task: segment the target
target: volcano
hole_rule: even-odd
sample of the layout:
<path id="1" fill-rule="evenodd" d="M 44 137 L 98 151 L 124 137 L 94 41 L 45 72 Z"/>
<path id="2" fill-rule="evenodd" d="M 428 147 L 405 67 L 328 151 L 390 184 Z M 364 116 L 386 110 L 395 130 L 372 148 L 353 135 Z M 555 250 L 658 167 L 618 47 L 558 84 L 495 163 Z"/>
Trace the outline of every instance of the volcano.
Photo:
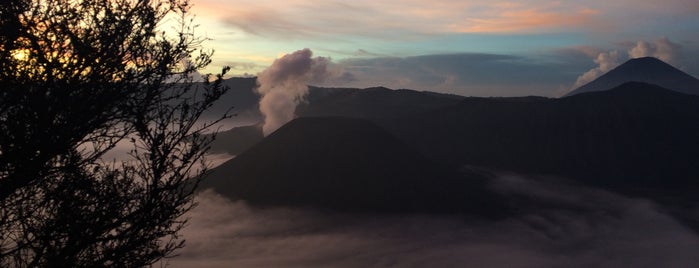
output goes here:
<path id="1" fill-rule="evenodd" d="M 214 169 L 203 183 L 203 188 L 211 188 L 232 200 L 244 200 L 253 205 L 266 206 L 288 206 L 311 207 L 344 211 L 381 212 L 404 212 L 485 214 L 490 215 L 504 211 L 496 197 L 485 188 L 486 177 L 473 172 L 459 171 L 434 162 L 373 123 L 367 120 L 338 117 L 298 118 L 285 125 L 242 154 Z"/>
<path id="2" fill-rule="evenodd" d="M 570 96 L 583 93 L 608 90 L 614 88 L 627 82 L 641 82 L 655 85 L 682 93 L 694 95 L 699 95 L 699 79 L 692 76 L 656 58 L 650 57 L 644 57 L 630 60 L 601 76 L 593 81 L 578 88 L 565 95 Z"/>

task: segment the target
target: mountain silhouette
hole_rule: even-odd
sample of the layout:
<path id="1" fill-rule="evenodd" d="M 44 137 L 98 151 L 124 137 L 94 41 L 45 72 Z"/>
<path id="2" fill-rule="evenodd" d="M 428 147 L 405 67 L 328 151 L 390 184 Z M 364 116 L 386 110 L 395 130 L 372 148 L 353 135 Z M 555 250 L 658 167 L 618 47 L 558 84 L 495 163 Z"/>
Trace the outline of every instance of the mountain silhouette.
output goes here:
<path id="1" fill-rule="evenodd" d="M 380 87 L 362 89 L 350 88 L 329 88 L 309 87 L 309 93 L 305 101 L 299 104 L 296 109 L 296 115 L 300 117 L 322 117 L 335 116 L 368 119 L 376 123 L 382 124 L 395 118 L 418 114 L 456 104 L 465 97 L 455 95 L 416 91 L 404 89 L 396 90 Z M 263 134 L 258 124 L 249 126 L 235 127 L 219 133 L 212 146 L 211 153 L 226 153 L 237 155 L 262 140 Z M 227 81 L 227 85 L 231 85 L 232 95 L 222 102 L 232 103 L 229 99 L 239 98 L 235 111 L 248 111 L 251 107 L 257 110 L 257 102 L 260 98 L 252 91 L 254 84 L 254 79 L 240 79 L 231 81 Z M 224 111 L 219 109 L 220 114 Z"/>
<path id="2" fill-rule="evenodd" d="M 565 96 L 570 96 L 582 93 L 607 90 L 618 86 L 626 82 L 642 82 L 656 85 L 686 94 L 699 95 L 699 79 L 687 74 L 668 64 L 656 58 L 650 57 L 644 57 L 629 60 L 623 64 L 610 71 L 591 82 L 580 87 L 570 92 Z"/>
<path id="3" fill-rule="evenodd" d="M 229 78 L 223 81 L 223 86 L 230 88 L 223 96 L 201 115 L 203 120 L 210 120 L 217 119 L 223 114 L 228 111 L 232 114 L 237 115 L 232 119 L 239 124 L 247 125 L 254 124 L 259 122 L 263 119 L 258 106 L 260 96 L 254 91 L 257 85 L 256 78 L 237 78 Z"/>
<path id="4" fill-rule="evenodd" d="M 245 151 L 257 143 L 261 141 L 264 137 L 262 130 L 262 126 L 258 124 L 258 125 L 235 127 L 228 130 L 217 133 L 215 139 L 211 145 L 210 153 L 227 153 L 233 155 L 237 155 Z"/>
<path id="5" fill-rule="evenodd" d="M 508 98 L 467 98 L 457 105 L 427 113 L 394 121 L 388 128 L 406 142 L 415 145 L 427 155 L 437 160 L 454 164 L 467 164 L 528 173 L 550 174 L 575 178 L 594 185 L 629 191 L 642 191 L 650 189 L 667 189 L 682 190 L 686 187 L 699 185 L 699 107 L 699 96 L 683 94 L 654 85 L 636 82 L 629 82 L 610 90 L 578 94 L 573 96 L 559 99 L 536 97 Z"/>
<path id="6" fill-rule="evenodd" d="M 328 89 L 311 87 L 310 93 L 306 102 L 299 105 L 296 110 L 296 115 L 302 117 L 338 116 L 369 119 L 376 122 L 416 114 L 456 104 L 465 97 L 454 95 L 403 89 L 395 90 L 383 87 L 376 87 L 361 89 Z"/>
<path id="7" fill-rule="evenodd" d="M 301 117 L 336 116 L 344 116 L 357 118 L 382 119 L 413 114 L 436 108 L 456 104 L 463 96 L 405 89 L 394 90 L 383 87 L 375 87 L 362 89 L 354 88 L 326 88 L 309 86 L 309 91 L 303 102 L 297 106 L 296 115 Z M 256 78 L 228 78 L 222 84 L 230 89 L 204 114 L 204 118 L 211 119 L 216 118 L 232 107 L 236 121 L 244 122 L 252 125 L 263 121 L 258 104 L 261 96 L 255 92 L 257 84 Z"/>
<path id="8" fill-rule="evenodd" d="M 484 187 L 485 177 L 472 172 L 457 172 L 447 166 L 437 164 L 378 126 L 366 120 L 335 117 L 313 118 L 297 118 L 285 125 L 248 150 L 231 160 L 212 170 L 202 185 L 203 188 L 210 188 L 234 200 L 242 199 L 254 205 L 306 206 L 346 211 L 445 212 L 459 212 L 492 216 L 506 211 L 500 201 Z"/>

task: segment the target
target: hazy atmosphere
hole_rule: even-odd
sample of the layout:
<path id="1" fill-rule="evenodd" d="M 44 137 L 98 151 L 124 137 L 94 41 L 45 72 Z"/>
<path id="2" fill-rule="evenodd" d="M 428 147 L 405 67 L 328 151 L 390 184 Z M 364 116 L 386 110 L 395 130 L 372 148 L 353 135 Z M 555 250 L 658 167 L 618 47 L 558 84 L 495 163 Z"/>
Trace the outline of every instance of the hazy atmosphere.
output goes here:
<path id="1" fill-rule="evenodd" d="M 329 1 L 257 1 L 253 2 L 199 0 L 192 2 L 201 25 L 200 30 L 213 39 L 209 44 L 216 50 L 215 59 L 209 70 L 215 73 L 223 64 L 233 67 L 231 75 L 255 75 L 271 65 L 281 55 L 305 48 L 311 49 L 317 56 L 326 57 L 348 74 L 315 85 L 359 87 L 381 86 L 445 92 L 468 96 L 520 96 L 524 95 L 559 96 L 630 58 L 645 56 L 658 57 L 694 76 L 699 75 L 699 38 L 695 33 L 699 31 L 699 4 L 691 0 L 647 1 L 488 1 Z"/>
<path id="2" fill-rule="evenodd" d="M 688 110 L 655 108 L 655 101 L 667 101 L 644 84 L 627 85 L 619 99 L 609 96 L 550 99 L 479 99 L 460 96 L 539 96 L 556 98 L 592 91 L 605 91 L 630 81 L 641 81 L 696 95 L 699 54 L 699 4 L 692 1 L 639 2 L 635 1 L 393 1 L 315 2 L 299 1 L 242 3 L 201 0 L 193 4 L 216 53 L 209 71 L 227 64 L 233 68 L 229 77 L 256 77 L 258 101 L 260 125 L 234 128 L 223 134 L 220 143 L 249 142 L 249 147 L 229 149 L 226 153 L 240 156 L 216 168 L 197 199 L 199 205 L 188 214 L 190 225 L 183 231 L 189 242 L 180 257 L 167 262 L 175 267 L 687 267 L 697 265 L 699 207 L 695 198 L 672 197 L 675 181 L 685 181 L 697 165 L 658 160 L 682 158 L 683 150 L 672 151 L 693 139 L 691 134 L 672 143 L 665 139 L 696 123 Z M 420 204 L 442 204 L 428 189 L 402 196 L 420 175 L 402 175 L 408 166 L 430 164 L 400 158 L 410 154 L 388 145 L 394 140 L 373 140 L 383 133 L 366 134 L 368 126 L 331 117 L 313 122 L 302 117 L 346 116 L 370 120 L 438 163 L 461 166 L 460 170 L 476 177 L 468 164 L 490 166 L 482 183 L 471 182 L 461 195 L 475 194 L 485 205 L 466 206 L 466 213 L 434 213 L 443 209 L 420 208 Z M 373 195 L 373 188 L 384 189 L 400 206 Z M 429 177 L 436 187 L 459 188 L 462 184 L 442 186 L 434 177 Z M 672 125 L 666 133 L 656 128 L 666 123 Z M 401 164 L 400 171 L 392 170 L 392 161 Z M 387 213 L 373 211 L 377 208 L 400 211 Z M 367 212 L 363 202 L 376 202 Z M 657 116 L 674 119 L 664 123 Z M 460 95 L 442 95 L 412 90 Z M 337 181 L 337 187 L 322 181 Z M 667 100 L 669 105 L 686 105 Z"/>
<path id="3" fill-rule="evenodd" d="M 12 0 L 0 6 L 0 267 L 520 267 L 699 267 L 699 2 L 695 0 L 638 1 L 626 0 L 558 1 L 394 0 L 380 1 L 232 0 Z"/>

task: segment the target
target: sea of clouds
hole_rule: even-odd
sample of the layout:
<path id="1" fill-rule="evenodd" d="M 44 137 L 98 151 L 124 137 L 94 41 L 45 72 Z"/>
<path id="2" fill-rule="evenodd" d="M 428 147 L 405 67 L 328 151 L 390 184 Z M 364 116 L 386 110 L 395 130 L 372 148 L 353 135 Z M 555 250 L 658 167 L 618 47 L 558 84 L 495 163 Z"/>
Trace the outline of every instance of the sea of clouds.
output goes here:
<path id="1" fill-rule="evenodd" d="M 519 215 L 497 220 L 487 220 L 455 215 L 379 215 L 339 213 L 297 208 L 254 208 L 241 201 L 233 202 L 211 191 L 202 192 L 197 198 L 199 205 L 188 214 L 190 224 L 183 232 L 187 242 L 179 257 L 168 260 L 169 267 L 695 267 L 699 266 L 699 238 L 696 232 L 665 212 L 663 207 L 649 200 L 627 197 L 599 189 L 510 174 L 497 177 L 491 183 L 491 188 L 514 202 L 521 202 L 522 211 Z"/>

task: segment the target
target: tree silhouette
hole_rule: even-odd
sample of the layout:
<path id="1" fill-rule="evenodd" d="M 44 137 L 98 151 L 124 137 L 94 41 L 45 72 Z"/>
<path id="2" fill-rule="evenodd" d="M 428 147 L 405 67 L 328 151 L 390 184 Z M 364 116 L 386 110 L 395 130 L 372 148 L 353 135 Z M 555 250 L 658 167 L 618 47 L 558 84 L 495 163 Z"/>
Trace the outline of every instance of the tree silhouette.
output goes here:
<path id="1" fill-rule="evenodd" d="M 184 243 L 178 233 L 186 222 L 181 216 L 192 207 L 192 194 L 205 171 L 204 155 L 213 136 L 201 133 L 217 121 L 201 124 L 198 119 L 226 90 L 220 85 L 225 69 L 211 81 L 208 76 L 202 84 L 193 80 L 197 71 L 210 63 L 211 52 L 200 49 L 204 39 L 194 36 L 194 25 L 187 0 L 13 0 L 0 2 L 0 267 L 84 267 L 105 266 L 128 267 L 149 265 L 172 255 Z M 103 156 L 118 145 L 129 145 L 129 160 L 111 161 Z"/>

